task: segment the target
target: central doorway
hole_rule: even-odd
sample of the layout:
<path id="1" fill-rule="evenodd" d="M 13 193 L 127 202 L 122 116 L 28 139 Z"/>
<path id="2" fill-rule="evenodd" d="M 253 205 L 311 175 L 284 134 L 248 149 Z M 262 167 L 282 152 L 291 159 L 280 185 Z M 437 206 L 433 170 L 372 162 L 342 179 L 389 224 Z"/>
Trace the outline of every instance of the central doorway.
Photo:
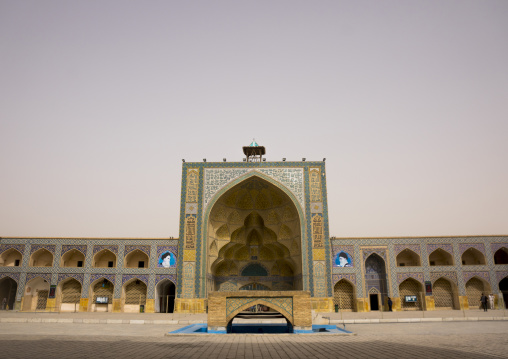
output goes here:
<path id="1" fill-rule="evenodd" d="M 164 279 L 157 284 L 156 289 L 156 312 L 163 313 L 174 313 L 175 289 L 175 284 L 168 279 Z"/>

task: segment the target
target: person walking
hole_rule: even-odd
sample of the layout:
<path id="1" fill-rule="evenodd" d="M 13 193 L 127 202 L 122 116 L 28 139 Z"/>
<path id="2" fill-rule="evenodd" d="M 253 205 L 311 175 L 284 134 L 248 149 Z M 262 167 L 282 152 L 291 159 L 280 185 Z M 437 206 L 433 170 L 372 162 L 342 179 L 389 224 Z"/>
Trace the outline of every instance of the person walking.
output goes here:
<path id="1" fill-rule="evenodd" d="M 487 309 L 488 297 L 483 294 L 485 293 L 482 293 L 481 298 L 480 300 L 484 310 L 484 312 L 487 312 Z"/>
<path id="2" fill-rule="evenodd" d="M 388 303 L 389 311 L 392 312 L 392 304 L 393 304 L 391 299 L 392 298 L 388 297 Z"/>

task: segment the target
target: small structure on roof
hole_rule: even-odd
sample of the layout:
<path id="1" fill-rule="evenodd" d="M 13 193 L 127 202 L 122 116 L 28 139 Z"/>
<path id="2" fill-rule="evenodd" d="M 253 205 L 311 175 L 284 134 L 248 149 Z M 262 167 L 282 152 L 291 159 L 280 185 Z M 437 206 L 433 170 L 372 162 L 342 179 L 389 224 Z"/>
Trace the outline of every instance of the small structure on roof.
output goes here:
<path id="1" fill-rule="evenodd" d="M 263 146 L 259 146 L 255 140 L 254 138 L 252 142 L 249 146 L 243 146 L 243 151 L 246 156 L 246 161 L 249 162 L 260 162 L 262 161 L 262 157 L 265 153 L 265 147 Z"/>

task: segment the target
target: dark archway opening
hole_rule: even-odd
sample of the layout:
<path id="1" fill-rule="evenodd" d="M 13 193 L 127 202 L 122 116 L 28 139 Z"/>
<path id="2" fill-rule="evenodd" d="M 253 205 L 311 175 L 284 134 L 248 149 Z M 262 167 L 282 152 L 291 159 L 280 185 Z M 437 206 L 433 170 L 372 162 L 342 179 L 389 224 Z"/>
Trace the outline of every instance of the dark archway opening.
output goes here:
<path id="1" fill-rule="evenodd" d="M 251 307 L 239 313 L 233 318 L 229 322 L 227 326 L 227 333 L 240 334 L 276 334 L 293 333 L 293 326 L 287 318 L 279 312 L 269 307 L 262 304 L 256 304 Z"/>
<path id="2" fill-rule="evenodd" d="M 156 296 L 157 300 L 156 305 L 157 306 L 156 311 L 160 313 L 174 313 L 175 289 L 175 285 L 169 280 L 167 279 L 160 282 L 157 286 Z"/>
<path id="3" fill-rule="evenodd" d="M 494 255 L 494 262 L 496 265 L 501 264 L 508 264 L 508 251 L 507 249 L 503 247 L 496 251 Z"/>
<path id="4" fill-rule="evenodd" d="M 508 308 L 508 277 L 505 277 L 504 279 L 500 281 L 499 286 L 499 290 L 500 290 L 503 297 L 504 305 L 507 310 Z"/>
<path id="5" fill-rule="evenodd" d="M 13 279 L 9 277 L 4 277 L 6 278 L 0 279 L 0 310 L 12 310 L 14 306 L 17 288 L 17 283 Z"/>

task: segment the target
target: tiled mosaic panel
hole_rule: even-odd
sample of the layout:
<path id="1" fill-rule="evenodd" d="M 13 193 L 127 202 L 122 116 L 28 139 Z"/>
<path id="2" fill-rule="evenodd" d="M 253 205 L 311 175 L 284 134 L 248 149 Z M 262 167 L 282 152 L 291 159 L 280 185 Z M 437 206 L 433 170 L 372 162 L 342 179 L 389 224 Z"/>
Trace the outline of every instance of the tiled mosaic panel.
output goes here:
<path id="1" fill-rule="evenodd" d="M 87 252 L 87 246 L 85 245 L 62 245 L 61 253 L 62 255 L 73 249 L 80 251 L 82 254 L 86 256 Z"/>
<path id="2" fill-rule="evenodd" d="M 474 248 L 478 250 L 480 252 L 485 255 L 485 247 L 483 243 L 459 243 L 459 252 L 461 255 L 467 250 L 470 248 Z"/>
<path id="3" fill-rule="evenodd" d="M 399 285 L 405 280 L 408 278 L 412 278 L 422 283 L 423 285 L 424 281 L 424 274 L 415 272 L 416 273 L 397 273 L 397 284 Z"/>
<path id="4" fill-rule="evenodd" d="M 128 255 L 130 253 L 135 250 L 139 250 L 146 254 L 149 258 L 150 256 L 150 246 L 131 245 L 126 245 L 125 248 L 124 252 L 124 256 Z"/>
<path id="5" fill-rule="evenodd" d="M 360 247 L 377 246 L 387 246 L 389 267 L 386 272 L 390 272 L 392 297 L 398 294 L 398 273 L 415 272 L 423 272 L 425 281 L 431 281 L 431 273 L 448 272 L 454 272 L 457 277 L 459 295 L 465 295 L 465 281 L 464 273 L 471 277 L 471 273 L 489 273 L 489 282 L 494 293 L 498 293 L 498 282 L 508 276 L 508 265 L 494 265 L 493 256 L 496 250 L 503 247 L 508 248 L 508 236 L 502 237 L 486 237 L 404 238 L 346 238 L 338 240 L 331 239 L 332 246 L 353 246 L 355 268 L 334 268 L 330 278 L 335 284 L 341 275 L 346 276 L 354 275 L 356 282 L 356 295 L 364 298 L 363 285 L 362 262 L 362 255 Z M 129 269 L 121 267 L 113 268 L 91 268 L 91 263 L 93 247 L 99 245 L 114 245 L 118 247 L 120 252 L 119 258 L 124 256 L 124 248 L 128 245 L 150 245 L 152 255 L 156 254 L 159 247 L 179 245 L 177 239 L 158 239 L 154 240 L 138 239 L 84 239 L 62 238 L 51 239 L 33 238 L 1 238 L 0 243 L 0 248 L 16 246 L 23 256 L 21 267 L 0 267 L 0 278 L 7 276 L 11 277 L 18 282 L 17 300 L 21 300 L 26 282 L 34 278 L 34 274 L 44 274 L 55 286 L 60 280 L 59 274 L 83 274 L 83 297 L 87 299 L 90 285 L 94 280 L 91 276 L 112 276 L 131 273 L 149 274 L 155 283 L 155 276 L 174 275 L 176 280 L 176 268 L 155 268 L 156 261 L 150 261 L 150 268 L 144 269 Z M 427 244 L 438 244 L 438 240 L 444 244 L 452 244 L 455 266 L 430 267 L 428 261 Z M 51 267 L 29 267 L 28 263 L 31 251 L 31 245 L 55 244 L 55 265 Z M 87 250 L 84 268 L 59 268 L 59 253 L 64 253 L 64 246 L 86 245 Z M 421 267 L 397 267 L 395 257 L 395 246 L 421 245 Z M 486 265 L 466 266 L 461 265 L 461 248 L 471 243 L 483 243 L 485 248 Z M 150 291 L 154 289 L 149 286 L 149 296 L 153 296 Z M 119 291 L 121 291 L 121 277 L 118 277 L 120 281 Z M 479 277 L 485 278 L 480 274 Z"/>
<path id="6" fill-rule="evenodd" d="M 205 207 L 215 194 L 222 188 L 232 181 L 249 172 L 256 171 L 264 174 L 268 176 L 287 187 L 295 196 L 302 207 L 304 203 L 303 182 L 303 168 L 222 168 L 218 169 L 212 168 L 205 168 L 204 195 L 204 205 Z"/>
<path id="7" fill-rule="evenodd" d="M 394 246 L 394 251 L 397 256 L 402 250 L 408 249 L 414 252 L 419 255 L 421 254 L 420 245 L 418 244 L 397 244 L 395 245 Z"/>
<path id="8" fill-rule="evenodd" d="M 73 278 L 80 282 L 83 286 L 84 274 L 74 273 L 59 273 L 58 276 L 58 283 L 59 283 L 64 280 L 69 278 Z"/>

